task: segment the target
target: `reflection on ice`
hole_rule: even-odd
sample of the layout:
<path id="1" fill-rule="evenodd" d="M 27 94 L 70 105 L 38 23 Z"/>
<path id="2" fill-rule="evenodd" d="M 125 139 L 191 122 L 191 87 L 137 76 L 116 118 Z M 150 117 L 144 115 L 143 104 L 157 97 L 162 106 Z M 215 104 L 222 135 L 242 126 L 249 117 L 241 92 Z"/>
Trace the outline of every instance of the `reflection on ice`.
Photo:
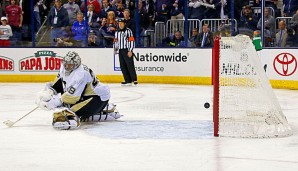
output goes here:
<path id="1" fill-rule="evenodd" d="M 86 130 L 89 134 L 98 136 L 102 138 L 117 138 L 132 139 L 136 139 L 140 138 L 141 139 L 194 139 L 213 138 L 213 121 L 188 121 L 190 120 L 185 121 L 173 120 L 174 121 L 164 120 L 134 120 L 136 121 L 112 122 L 104 122 L 96 124 L 97 125 Z"/>

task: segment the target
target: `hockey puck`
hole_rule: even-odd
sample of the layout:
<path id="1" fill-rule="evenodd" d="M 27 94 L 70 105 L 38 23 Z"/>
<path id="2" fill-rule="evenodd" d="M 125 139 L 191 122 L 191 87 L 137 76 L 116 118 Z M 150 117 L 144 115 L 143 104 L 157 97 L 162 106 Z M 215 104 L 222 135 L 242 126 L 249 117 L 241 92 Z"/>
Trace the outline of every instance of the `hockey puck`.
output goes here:
<path id="1" fill-rule="evenodd" d="M 207 110 L 210 106 L 210 105 L 207 101 L 204 105 L 204 106 Z"/>

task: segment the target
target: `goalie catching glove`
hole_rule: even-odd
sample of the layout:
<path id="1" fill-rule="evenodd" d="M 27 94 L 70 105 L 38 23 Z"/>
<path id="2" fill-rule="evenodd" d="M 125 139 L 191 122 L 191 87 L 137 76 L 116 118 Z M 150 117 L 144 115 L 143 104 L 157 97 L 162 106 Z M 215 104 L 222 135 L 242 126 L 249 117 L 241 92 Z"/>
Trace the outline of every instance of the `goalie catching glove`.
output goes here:
<path id="1" fill-rule="evenodd" d="M 61 98 L 61 94 L 57 94 L 53 88 L 52 87 L 52 82 L 48 82 L 45 87 L 44 90 L 37 93 L 37 97 L 35 102 L 41 109 L 46 110 L 51 110 L 57 107 L 63 106 L 62 105 Z"/>
<path id="2" fill-rule="evenodd" d="M 46 93 L 48 92 L 42 91 L 44 92 L 38 93 L 42 95 L 40 96 L 39 97 L 36 101 L 36 103 L 41 109 L 46 110 L 52 110 L 58 107 L 64 106 L 63 105 L 63 104 L 61 100 L 61 95 L 60 93 L 56 95 L 51 95 Z"/>
<path id="3" fill-rule="evenodd" d="M 40 102 L 45 101 L 46 102 L 51 100 L 53 95 L 50 91 L 48 91 L 44 90 L 46 91 L 41 91 L 37 93 L 37 97 L 35 101 L 36 104 L 38 105 Z"/>

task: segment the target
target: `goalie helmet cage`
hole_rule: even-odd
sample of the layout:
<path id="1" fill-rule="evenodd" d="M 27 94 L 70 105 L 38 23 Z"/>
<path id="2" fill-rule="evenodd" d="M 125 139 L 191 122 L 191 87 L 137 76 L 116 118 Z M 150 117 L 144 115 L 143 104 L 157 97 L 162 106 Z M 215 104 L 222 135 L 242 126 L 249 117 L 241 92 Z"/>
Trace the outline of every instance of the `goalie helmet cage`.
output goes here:
<path id="1" fill-rule="evenodd" d="M 278 101 L 273 91 L 268 78 L 261 64 L 260 60 L 251 40 L 248 36 L 240 35 L 242 36 L 230 37 L 215 37 L 214 43 L 212 63 L 212 79 L 214 91 L 213 92 L 213 109 L 214 131 L 214 136 L 242 137 L 251 138 L 259 138 L 282 137 L 292 135 L 292 131 L 282 111 Z"/>

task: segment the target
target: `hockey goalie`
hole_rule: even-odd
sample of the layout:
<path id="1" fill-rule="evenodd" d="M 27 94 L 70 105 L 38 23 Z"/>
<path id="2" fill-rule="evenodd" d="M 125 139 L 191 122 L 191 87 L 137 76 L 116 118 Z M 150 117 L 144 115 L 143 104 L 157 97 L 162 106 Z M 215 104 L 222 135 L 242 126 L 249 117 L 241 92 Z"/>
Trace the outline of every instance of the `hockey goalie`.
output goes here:
<path id="1" fill-rule="evenodd" d="M 81 122 L 94 121 L 106 121 L 115 120 L 121 117 L 114 104 L 109 104 L 110 94 L 110 90 L 108 86 L 101 83 L 96 77 L 91 69 L 81 63 L 81 59 L 77 52 L 71 51 L 64 56 L 60 70 L 54 82 L 47 83 L 44 90 L 38 93 L 36 103 L 41 109 L 53 111 L 53 122 L 52 124 L 54 128 L 65 130 L 78 128 L 81 124 Z"/>

